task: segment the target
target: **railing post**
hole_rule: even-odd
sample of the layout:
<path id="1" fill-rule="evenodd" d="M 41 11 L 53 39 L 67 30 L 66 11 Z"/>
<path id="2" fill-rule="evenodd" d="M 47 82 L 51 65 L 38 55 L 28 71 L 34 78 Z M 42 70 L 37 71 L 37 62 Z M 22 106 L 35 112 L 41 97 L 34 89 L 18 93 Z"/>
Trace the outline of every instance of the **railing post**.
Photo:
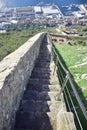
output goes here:
<path id="1" fill-rule="evenodd" d="M 53 44 L 51 44 L 51 63 L 53 60 L 53 54 L 54 56 L 53 51 Z"/>
<path id="2" fill-rule="evenodd" d="M 55 73 L 56 69 L 58 60 L 56 56 L 55 66 L 54 67 L 53 76 Z"/>
<path id="3" fill-rule="evenodd" d="M 69 72 L 67 72 L 66 76 L 63 83 L 61 87 L 61 89 L 58 96 L 58 100 L 60 100 L 61 93 L 63 92 L 66 86 L 67 82 L 69 78 Z"/>
<path id="4" fill-rule="evenodd" d="M 63 81 L 61 87 L 61 91 L 60 89 L 59 94 L 56 98 L 56 100 L 60 101 L 61 99 L 61 97 L 60 97 L 63 92 L 64 92 L 65 95 L 67 90 L 69 98 L 69 99 L 70 100 L 74 110 L 75 115 L 77 119 L 80 129 L 83 130 L 83 128 L 81 122 L 79 118 L 79 115 L 77 111 L 76 110 L 74 103 L 70 94 L 68 90 L 67 83 L 68 82 L 69 82 L 72 89 L 75 95 L 77 101 L 81 109 L 81 111 L 82 111 L 85 118 L 87 121 L 87 110 L 85 106 L 84 105 L 84 104 L 81 99 L 76 89 L 76 87 L 75 87 L 73 82 L 72 81 L 71 77 L 69 73 L 62 63 L 56 51 L 54 46 L 53 45 L 52 43 L 52 51 L 53 57 L 56 56 L 55 64 L 54 69 L 53 75 L 55 72 L 56 68 L 58 64 L 59 63 L 62 69 L 62 71 L 64 71 L 66 75 Z M 69 105 L 69 109 L 70 110 L 71 109 Z M 66 91 L 64 91 L 65 89 L 66 87 Z M 69 104 L 69 100 L 68 102 L 68 104 Z M 62 75 L 63 77 L 63 74 Z"/>

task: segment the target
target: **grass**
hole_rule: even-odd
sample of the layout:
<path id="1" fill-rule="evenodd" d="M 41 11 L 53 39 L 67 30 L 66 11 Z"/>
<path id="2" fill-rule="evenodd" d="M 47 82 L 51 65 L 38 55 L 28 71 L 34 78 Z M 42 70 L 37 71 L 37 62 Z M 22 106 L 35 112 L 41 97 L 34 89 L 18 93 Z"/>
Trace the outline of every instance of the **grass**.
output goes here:
<path id="1" fill-rule="evenodd" d="M 76 29 L 78 33 L 79 36 L 87 36 L 87 27 L 85 26 L 77 25 L 73 25 L 67 28 L 70 30 L 72 29 Z"/>
<path id="2" fill-rule="evenodd" d="M 9 32 L 11 33 L 4 34 L 0 34 L 0 60 L 1 60 L 7 55 L 14 51 L 26 41 L 29 37 L 30 36 L 23 37 L 22 38 L 21 33 L 17 32 Z M 23 34 L 23 31 L 22 32 Z M 27 31 L 26 32 L 27 34 Z"/>
<path id="3" fill-rule="evenodd" d="M 71 74 L 73 79 L 74 79 L 74 83 L 77 90 L 86 108 L 87 108 L 87 75 L 86 77 L 87 71 L 87 59 L 86 60 L 87 54 L 87 45 L 83 46 L 82 44 L 71 45 L 67 44 L 55 44 L 57 50 L 61 59 L 62 63 L 65 65 L 66 69 L 68 69 Z M 86 126 L 87 122 L 84 117 L 82 112 L 77 102 L 75 97 L 72 95 L 71 94 L 74 103 L 78 108 L 77 107 L 77 111 L 79 115 L 80 120 L 83 126 L 84 130 L 86 130 Z M 69 88 L 71 88 L 69 84 L 68 83 L 67 87 L 70 93 L 71 91 L 72 93 L 72 89 Z M 76 122 L 77 128 L 79 130 L 80 130 L 79 125 L 78 127 L 78 122 L 77 124 Z M 71 107 L 72 109 L 72 106 L 70 100 L 69 101 Z M 85 63 L 86 63 L 82 65 L 80 64 Z M 74 112 L 73 109 L 72 112 Z M 60 73 L 59 75 L 61 76 Z M 77 120 L 75 121 L 77 122 Z M 66 89 L 65 90 L 66 92 Z M 68 98 L 69 100 L 69 97 Z"/>
<path id="4" fill-rule="evenodd" d="M 27 41 L 29 38 L 40 32 L 48 32 L 52 33 L 56 32 L 55 28 L 57 27 L 50 27 L 44 28 L 44 26 L 34 25 L 26 25 L 26 27 L 24 23 L 24 25 L 19 25 L 17 26 L 13 25 L 7 28 L 8 32 L 5 34 L 0 34 L 0 61 L 6 56 L 14 51 Z"/>
<path id="5" fill-rule="evenodd" d="M 87 75 L 86 77 L 87 71 L 87 58 L 86 60 L 87 56 L 87 46 L 77 45 L 69 46 L 71 45 L 65 44 L 61 44 L 63 45 L 57 44 L 56 43 L 56 48 L 57 48 L 60 54 L 65 62 L 66 65 L 70 72 L 73 76 L 74 79 L 79 87 L 79 89 L 80 87 L 85 98 L 85 104 L 87 108 L 87 100 L 86 102 L 87 94 Z M 84 65 L 80 65 L 83 63 L 85 63 Z"/>

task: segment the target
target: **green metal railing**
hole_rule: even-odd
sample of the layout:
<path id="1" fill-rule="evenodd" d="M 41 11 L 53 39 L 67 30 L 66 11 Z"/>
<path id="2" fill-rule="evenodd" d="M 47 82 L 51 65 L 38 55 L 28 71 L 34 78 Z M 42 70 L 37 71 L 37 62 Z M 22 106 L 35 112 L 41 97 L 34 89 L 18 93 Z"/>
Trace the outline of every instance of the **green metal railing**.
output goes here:
<path id="1" fill-rule="evenodd" d="M 58 96 L 59 100 L 62 92 L 64 94 L 64 98 L 67 105 L 67 110 L 74 113 L 75 120 L 77 129 L 80 130 L 86 130 L 87 128 L 87 124 L 83 125 L 85 123 L 87 123 L 86 120 L 87 122 L 87 111 L 77 91 L 73 81 L 69 72 L 68 70 L 67 72 L 67 70 L 62 63 L 60 59 L 60 56 L 59 56 L 53 43 L 52 44 L 52 54 L 55 64 L 55 66 L 54 71 L 57 71 L 58 77 L 60 82 L 61 88 L 61 89 L 59 93 L 59 98 Z M 82 120 L 84 121 L 82 124 Z"/>

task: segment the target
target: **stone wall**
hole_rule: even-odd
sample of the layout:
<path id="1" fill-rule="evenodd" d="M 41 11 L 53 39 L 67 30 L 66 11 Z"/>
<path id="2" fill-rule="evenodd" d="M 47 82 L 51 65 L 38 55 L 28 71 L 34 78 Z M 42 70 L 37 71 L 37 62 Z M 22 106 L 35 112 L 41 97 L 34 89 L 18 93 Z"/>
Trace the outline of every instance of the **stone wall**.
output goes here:
<path id="1" fill-rule="evenodd" d="M 35 61 L 38 56 L 39 52 L 40 44 L 41 44 L 43 39 L 45 35 L 45 33 L 40 33 L 30 39 L 23 45 L 18 49 L 17 50 L 6 57 L 0 62 L 0 130 L 9 130 L 11 129 L 11 125 L 15 123 L 14 122 L 15 114 L 19 107 L 20 101 L 24 92 L 33 68 L 34 66 Z"/>

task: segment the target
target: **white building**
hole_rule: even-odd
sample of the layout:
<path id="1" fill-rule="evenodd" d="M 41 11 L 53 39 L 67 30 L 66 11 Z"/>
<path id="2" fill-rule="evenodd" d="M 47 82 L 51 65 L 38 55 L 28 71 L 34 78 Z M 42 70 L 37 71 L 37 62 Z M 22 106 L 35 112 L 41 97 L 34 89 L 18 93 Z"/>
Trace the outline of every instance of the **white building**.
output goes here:
<path id="1" fill-rule="evenodd" d="M 84 17 L 83 13 L 81 11 L 77 11 L 73 13 L 75 17 L 77 17 L 79 19 Z"/>
<path id="2" fill-rule="evenodd" d="M 17 17 L 23 18 L 27 18 L 32 17 L 34 16 L 34 12 L 33 7 L 29 7 L 31 6 L 27 7 L 20 7 L 16 8 L 16 13 Z"/>
<path id="3" fill-rule="evenodd" d="M 40 6 L 34 6 L 35 15 L 36 14 L 41 14 L 42 12 L 42 10 Z"/>
<path id="4" fill-rule="evenodd" d="M 42 8 L 43 14 L 47 15 L 51 15 L 54 14 L 58 15 L 59 13 L 58 9 L 54 8 L 51 7 L 53 6 L 43 6 Z"/>

